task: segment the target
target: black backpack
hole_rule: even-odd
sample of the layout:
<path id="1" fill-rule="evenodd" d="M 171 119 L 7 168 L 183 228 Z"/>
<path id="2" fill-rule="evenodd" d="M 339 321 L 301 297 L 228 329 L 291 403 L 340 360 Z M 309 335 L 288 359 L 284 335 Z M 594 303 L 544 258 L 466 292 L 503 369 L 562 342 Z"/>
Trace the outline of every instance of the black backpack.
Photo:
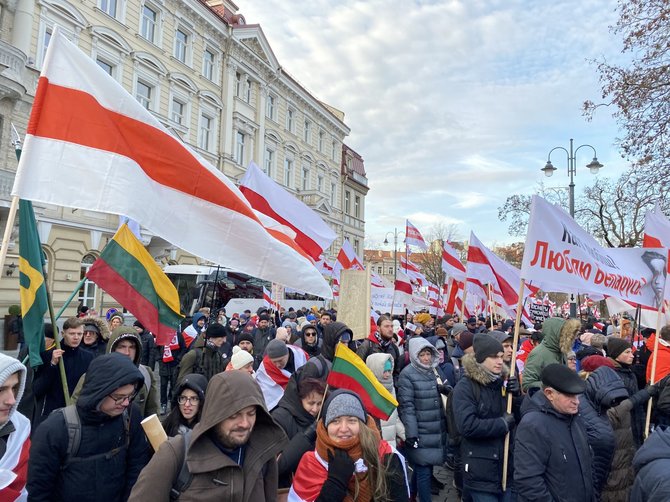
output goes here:
<path id="1" fill-rule="evenodd" d="M 451 446 L 457 446 L 461 444 L 462 436 L 458 430 L 454 414 L 453 405 L 453 390 L 447 399 L 445 410 L 448 436 L 448 444 Z M 477 402 L 479 402 L 481 392 L 481 388 L 479 384 L 471 380 L 474 395 Z"/>

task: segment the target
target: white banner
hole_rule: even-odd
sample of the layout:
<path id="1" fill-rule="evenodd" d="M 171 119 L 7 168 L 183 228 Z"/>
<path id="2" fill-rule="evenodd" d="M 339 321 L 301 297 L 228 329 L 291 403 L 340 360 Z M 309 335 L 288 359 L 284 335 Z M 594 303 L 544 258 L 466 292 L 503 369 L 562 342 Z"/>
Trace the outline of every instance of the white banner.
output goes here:
<path id="1" fill-rule="evenodd" d="M 561 208 L 550 204 L 540 196 L 533 196 L 528 230 L 521 272 L 522 278 L 545 291 L 574 291 L 606 295 L 653 308 L 657 308 L 663 302 L 668 256 L 667 248 L 603 248 Z"/>

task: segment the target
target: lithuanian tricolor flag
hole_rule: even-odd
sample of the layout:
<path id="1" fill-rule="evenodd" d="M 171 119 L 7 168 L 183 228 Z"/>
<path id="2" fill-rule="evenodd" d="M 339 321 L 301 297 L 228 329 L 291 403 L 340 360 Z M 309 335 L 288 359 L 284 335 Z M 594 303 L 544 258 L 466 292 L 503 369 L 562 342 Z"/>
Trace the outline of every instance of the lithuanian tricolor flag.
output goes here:
<path id="1" fill-rule="evenodd" d="M 368 413 L 379 419 L 386 420 L 398 405 L 396 400 L 376 378 L 372 372 L 357 354 L 350 349 L 344 344 L 338 342 L 332 367 L 327 379 L 328 384 L 338 388 L 344 388 L 352 391 L 359 395 L 365 406 Z"/>
<path id="2" fill-rule="evenodd" d="M 102 288 L 133 314 L 145 327 L 156 335 L 156 344 L 161 345 L 168 345 L 176 332 L 181 318 L 178 294 L 175 287 L 144 247 L 133 234 L 125 223 L 123 224 L 110 242 L 106 245 L 101 254 L 88 271 L 87 277 Z"/>

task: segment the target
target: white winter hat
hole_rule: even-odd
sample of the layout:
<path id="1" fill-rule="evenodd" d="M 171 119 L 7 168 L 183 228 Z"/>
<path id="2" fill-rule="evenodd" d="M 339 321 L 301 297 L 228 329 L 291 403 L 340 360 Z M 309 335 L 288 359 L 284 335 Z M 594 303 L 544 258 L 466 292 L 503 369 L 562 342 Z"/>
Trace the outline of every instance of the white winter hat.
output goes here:
<path id="1" fill-rule="evenodd" d="M 231 358 L 231 364 L 234 369 L 238 370 L 242 368 L 250 363 L 253 363 L 254 359 L 252 355 L 247 351 L 242 349 L 238 346 L 233 346 L 233 354 Z"/>

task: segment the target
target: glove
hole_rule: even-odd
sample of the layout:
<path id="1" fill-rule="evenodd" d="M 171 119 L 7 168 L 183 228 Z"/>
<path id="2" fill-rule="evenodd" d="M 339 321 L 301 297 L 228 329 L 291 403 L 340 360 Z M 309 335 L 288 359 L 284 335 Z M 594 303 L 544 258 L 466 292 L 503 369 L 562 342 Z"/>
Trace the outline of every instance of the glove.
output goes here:
<path id="1" fill-rule="evenodd" d="M 339 449 L 335 449 L 334 454 L 328 449 L 328 478 L 333 480 L 342 486 L 347 487 L 351 476 L 354 474 L 355 466 L 354 462 L 344 450 Z"/>
<path id="2" fill-rule="evenodd" d="M 418 438 L 408 438 L 405 440 L 405 444 L 407 448 L 416 449 L 419 447 L 419 443 Z"/>
<path id="3" fill-rule="evenodd" d="M 518 379 L 516 376 L 511 376 L 507 381 L 507 392 L 511 393 L 514 396 L 518 396 L 521 394 L 521 390 Z"/>
<path id="4" fill-rule="evenodd" d="M 506 425 L 507 429 L 508 432 L 512 430 L 515 427 L 516 423 L 515 419 L 513 415 L 514 414 L 504 413 L 504 415 L 500 418 L 502 418 Z"/>
<path id="5" fill-rule="evenodd" d="M 453 389 L 448 383 L 444 383 L 446 384 L 437 384 L 437 389 L 439 393 L 445 395 L 445 396 L 449 396 Z"/>
<path id="6" fill-rule="evenodd" d="M 303 433 L 307 440 L 312 444 L 314 444 L 316 440 L 316 433 L 317 421 L 314 421 Z"/>
<path id="7" fill-rule="evenodd" d="M 659 382 L 655 384 L 651 384 L 647 385 L 646 390 L 651 398 L 657 397 L 660 391 L 660 382 Z"/>

